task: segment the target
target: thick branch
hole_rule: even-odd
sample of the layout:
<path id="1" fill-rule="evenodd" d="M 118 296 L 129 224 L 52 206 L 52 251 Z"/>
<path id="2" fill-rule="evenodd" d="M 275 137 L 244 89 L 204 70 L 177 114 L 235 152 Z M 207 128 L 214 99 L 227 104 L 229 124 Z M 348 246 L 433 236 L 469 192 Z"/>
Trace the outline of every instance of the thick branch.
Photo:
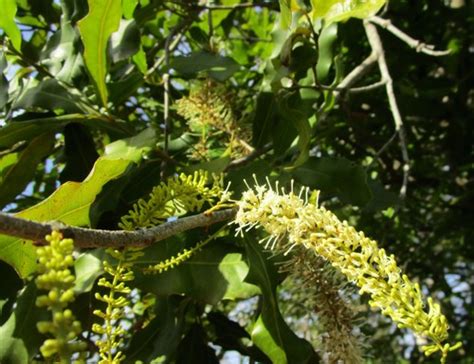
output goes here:
<path id="1" fill-rule="evenodd" d="M 0 233 L 24 239 L 35 241 L 38 245 L 42 245 L 46 243 L 45 236 L 55 230 L 61 232 L 65 237 L 74 239 L 75 246 L 79 248 L 106 248 L 110 247 L 114 248 L 129 247 L 145 247 L 162 240 L 182 232 L 196 228 L 211 225 L 220 222 L 232 219 L 236 213 L 236 209 L 226 209 L 207 214 L 203 213 L 175 220 L 152 228 L 133 231 L 118 231 L 95 229 L 91 229 L 69 226 L 63 224 L 59 222 L 53 222 L 41 223 L 12 216 L 4 213 L 0 213 Z"/>

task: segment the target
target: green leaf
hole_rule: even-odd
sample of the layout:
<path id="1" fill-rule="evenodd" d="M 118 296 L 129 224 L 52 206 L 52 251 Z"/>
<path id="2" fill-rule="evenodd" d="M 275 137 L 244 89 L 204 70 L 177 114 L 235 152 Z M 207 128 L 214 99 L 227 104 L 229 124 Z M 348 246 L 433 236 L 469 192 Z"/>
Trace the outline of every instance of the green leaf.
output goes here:
<path id="1" fill-rule="evenodd" d="M 387 0 L 311 0 L 312 9 L 313 9 L 312 13 L 313 19 L 324 19 L 327 24 L 344 21 L 352 17 L 363 19 L 367 18 L 376 14 L 385 3 Z"/>
<path id="2" fill-rule="evenodd" d="M 28 140 L 43 133 L 51 131 L 58 131 L 66 125 L 74 122 L 101 129 L 116 136 L 130 135 L 128 129 L 124 124 L 117 122 L 113 123 L 100 119 L 96 117 L 82 114 L 70 114 L 60 116 L 39 118 L 22 121 L 13 121 L 0 129 L 0 148 L 9 148 L 21 141 Z"/>
<path id="3" fill-rule="evenodd" d="M 200 363 L 201 364 L 218 364 L 219 362 L 214 349 L 209 346 L 206 332 L 200 324 L 194 323 L 188 332 L 181 342 L 177 349 L 177 355 L 176 364 Z"/>
<path id="4" fill-rule="evenodd" d="M 253 327 L 251 334 L 252 340 L 258 348 L 270 358 L 273 363 L 285 364 L 288 363 L 317 363 L 318 359 L 311 346 L 307 341 L 300 338 L 288 327 L 279 311 L 276 290 L 280 278 L 275 265 L 270 260 L 269 254 L 265 254 L 260 246 L 253 237 L 246 234 L 245 239 L 245 244 L 250 271 L 246 281 L 259 286 L 262 292 L 262 309 L 259 317 Z"/>
<path id="5" fill-rule="evenodd" d="M 135 54 L 139 51 L 140 47 L 140 32 L 134 20 L 121 20 L 120 25 L 118 30 L 112 34 L 110 44 L 110 52 L 112 60 L 115 63 L 127 59 Z"/>
<path id="6" fill-rule="evenodd" d="M 316 68 L 317 72 L 318 80 L 322 82 L 326 81 L 330 69 L 333 62 L 334 56 L 334 45 L 337 38 L 337 34 L 338 28 L 337 24 L 331 24 L 323 29 L 318 39 L 319 49 L 319 54 L 317 66 Z"/>
<path id="7" fill-rule="evenodd" d="M 293 168 L 300 166 L 309 158 L 309 148 L 312 135 L 312 131 L 308 117 L 312 111 L 311 102 L 309 103 L 302 100 L 298 92 L 291 92 L 283 95 L 279 104 L 279 110 L 285 121 L 294 125 L 298 133 L 298 147 L 300 153 L 296 161 L 293 162 L 292 167 Z"/>
<path id="8" fill-rule="evenodd" d="M 99 155 L 96 150 L 95 143 L 87 127 L 77 123 L 70 123 L 64 127 L 64 139 L 65 143 L 64 150 L 65 161 L 66 165 L 60 175 L 60 182 L 73 181 L 81 181 L 88 175 Z"/>
<path id="9" fill-rule="evenodd" d="M 179 296 L 170 296 L 159 300 L 154 308 L 156 316 L 146 327 L 138 331 L 133 336 L 125 353 L 127 360 L 131 362 L 141 360 L 145 363 L 151 363 L 153 359 L 160 357 L 165 357 L 169 361 L 175 352 L 185 331 L 186 326 L 185 315 L 190 305 L 190 300 Z"/>
<path id="10" fill-rule="evenodd" d="M 258 95 L 256 103 L 255 111 L 253 119 L 253 145 L 258 148 L 263 146 L 270 140 L 271 132 L 274 126 L 276 115 L 276 102 L 275 97 L 273 93 L 263 92 Z"/>
<path id="11" fill-rule="evenodd" d="M 17 51 L 21 51 L 21 44 L 22 40 L 21 33 L 15 21 L 15 16 L 17 12 L 17 5 L 15 0 L 0 0 L 0 27 L 8 36 L 12 44 Z"/>
<path id="12" fill-rule="evenodd" d="M 46 311 L 38 308 L 35 303 L 37 294 L 37 289 L 35 283 L 31 282 L 21 293 L 16 302 L 15 309 L 9 318 L 0 328 L 0 362 L 7 364 L 27 364 L 36 353 L 45 338 L 37 332 L 36 324 L 37 322 L 46 318 Z"/>
<path id="13" fill-rule="evenodd" d="M 138 4 L 138 0 L 122 0 L 122 4 L 123 14 L 126 19 L 131 19 L 133 16 L 134 11 L 136 7 Z"/>
<path id="14" fill-rule="evenodd" d="M 4 54 L 1 50 L 0 53 L 0 110 L 4 108 L 4 107 L 8 101 L 8 96 L 9 84 L 4 74 L 4 70 L 6 69 L 8 65 Z"/>
<path id="15" fill-rule="evenodd" d="M 138 162 L 142 157 L 146 153 L 156 144 L 156 131 L 152 128 L 147 128 L 135 136 L 117 141 L 107 145 L 105 148 L 105 156 L 110 159 L 117 158 L 124 158 L 131 161 Z"/>
<path id="16" fill-rule="evenodd" d="M 281 27 L 285 29 L 289 27 L 291 25 L 292 19 L 291 4 L 291 0 L 279 0 L 280 10 L 280 21 Z"/>
<path id="17" fill-rule="evenodd" d="M 294 175 L 296 180 L 304 185 L 321 190 L 323 194 L 332 194 L 337 196 L 344 202 L 360 206 L 364 205 L 371 199 L 372 195 L 367 182 L 367 177 L 364 168 L 344 158 L 311 158 L 306 163 L 294 171 Z"/>
<path id="18" fill-rule="evenodd" d="M 220 81 L 224 81 L 234 74 L 241 67 L 236 61 L 231 58 L 203 51 L 192 52 L 189 56 L 183 56 L 175 57 L 169 66 L 178 72 L 184 75 L 191 75 L 200 72 L 206 72 L 210 77 Z"/>
<path id="19" fill-rule="evenodd" d="M 76 294 L 88 292 L 93 288 L 95 280 L 103 274 L 103 260 L 106 255 L 103 249 L 97 249 L 93 251 L 81 254 L 75 261 L 74 265 L 76 278 L 75 283 L 74 290 Z"/>
<path id="20" fill-rule="evenodd" d="M 28 145 L 17 157 L 17 161 L 7 169 L 2 169 L 0 179 L 0 207 L 4 207 L 8 203 L 13 201 L 17 195 L 23 191 L 27 185 L 33 178 L 36 172 L 37 167 L 45 157 L 51 153 L 54 147 L 55 139 L 53 134 L 48 133 L 37 137 L 31 141 Z"/>
<path id="21" fill-rule="evenodd" d="M 104 106 L 107 106 L 108 94 L 105 78 L 107 73 L 107 44 L 109 38 L 119 27 L 122 11 L 121 2 L 114 0 L 88 0 L 89 8 L 89 14 L 78 22 L 79 28 L 84 45 L 84 57 L 85 63 L 95 85 L 101 101 Z"/>
<path id="22" fill-rule="evenodd" d="M 138 137 L 112 143 L 118 146 L 112 148 L 113 152 L 98 159 L 87 178 L 82 183 L 76 182 L 68 182 L 62 185 L 49 197 L 38 204 L 16 214 L 15 216 L 37 221 L 46 221 L 57 220 L 69 225 L 84 226 L 90 226 L 90 207 L 106 183 L 122 175 L 128 168 L 131 162 L 136 162 L 141 158 L 143 151 L 151 146 L 140 144 L 143 140 L 139 135 Z M 36 270 L 36 260 L 35 249 L 31 243 L 17 238 L 0 235 L 0 258 L 14 267 L 21 277 L 25 277 Z M 154 141 L 145 137 L 146 142 Z"/>
<path id="23" fill-rule="evenodd" d="M 207 246 L 193 257 L 174 268 L 161 274 L 147 275 L 136 279 L 137 286 L 147 292 L 152 292 L 159 296 L 175 294 L 184 294 L 204 303 L 215 304 L 223 299 L 232 299 L 247 298 L 260 292 L 257 287 L 244 281 L 249 268 L 242 258 L 242 254 L 233 247 L 219 241 Z M 170 239 L 151 248 L 147 249 L 144 260 L 137 260 L 136 264 L 155 264 L 165 260 L 175 255 L 187 245 L 174 239 Z"/>
<path id="24" fill-rule="evenodd" d="M 80 98 L 76 95 L 71 94 L 67 89 L 59 84 L 57 80 L 53 79 L 49 79 L 39 83 L 36 87 L 28 89 L 13 106 L 14 109 L 21 109 L 19 108 L 27 109 L 40 107 L 41 108 L 50 110 L 61 109 L 67 112 L 74 113 L 88 110 L 84 107 Z"/>

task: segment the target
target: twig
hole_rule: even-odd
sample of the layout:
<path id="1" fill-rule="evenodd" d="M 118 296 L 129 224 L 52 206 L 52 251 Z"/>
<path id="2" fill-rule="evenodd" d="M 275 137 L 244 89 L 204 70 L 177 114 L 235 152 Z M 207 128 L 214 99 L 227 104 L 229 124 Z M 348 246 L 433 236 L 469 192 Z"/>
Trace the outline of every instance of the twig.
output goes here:
<path id="1" fill-rule="evenodd" d="M 378 88 L 385 86 L 386 82 L 383 80 L 381 80 L 372 84 L 367 85 L 358 87 L 354 87 L 347 90 L 350 94 L 360 93 L 372 91 Z"/>
<path id="2" fill-rule="evenodd" d="M 381 18 L 377 16 L 373 16 L 367 20 L 382 27 L 404 42 L 409 46 L 414 49 L 418 52 L 424 53 L 431 56 L 444 56 L 450 54 L 450 50 L 446 50 L 438 51 L 434 50 L 434 45 L 429 45 L 418 40 L 410 36 L 392 24 L 391 20 Z"/>
<path id="3" fill-rule="evenodd" d="M 166 53 L 166 49 L 168 49 L 168 53 L 173 52 L 179 44 L 181 40 L 184 35 L 185 30 L 186 30 L 190 23 L 189 21 L 185 21 L 177 26 L 168 36 L 165 41 L 165 54 L 156 60 L 152 67 L 147 71 L 144 77 L 147 81 L 154 73 L 162 64 L 162 63 L 166 61 L 166 57 L 168 57 Z"/>
<path id="4" fill-rule="evenodd" d="M 346 90 L 350 88 L 366 74 L 369 72 L 372 67 L 376 64 L 377 60 L 377 55 L 374 53 L 372 53 L 360 64 L 351 71 L 336 87 L 340 90 Z M 337 99 L 340 93 L 335 95 Z"/>
<path id="5" fill-rule="evenodd" d="M 152 228 L 134 231 L 118 231 L 95 229 L 91 229 L 69 226 L 63 224 L 59 222 L 42 223 L 24 219 L 0 212 L 0 233 L 20 238 L 34 241 L 38 245 L 42 245 L 46 244 L 45 236 L 55 230 L 61 232 L 63 236 L 74 240 L 75 247 L 80 248 L 102 248 L 111 247 L 115 248 L 128 247 L 145 247 L 162 240 L 188 230 L 213 224 L 232 219 L 236 213 L 236 209 L 226 209 L 207 214 L 203 213 L 183 218 L 160 225 Z"/>
<path id="6" fill-rule="evenodd" d="M 382 79 L 385 83 L 385 86 L 390 108 L 395 125 L 395 129 L 398 134 L 401 148 L 403 163 L 403 179 L 402 186 L 400 190 L 400 196 L 403 198 L 406 194 L 409 174 L 410 164 L 404 128 L 402 119 L 393 88 L 393 80 L 390 75 L 386 61 L 381 39 L 374 24 L 369 21 L 365 20 L 364 23 L 366 34 L 373 52 L 377 56 L 377 60 Z"/>

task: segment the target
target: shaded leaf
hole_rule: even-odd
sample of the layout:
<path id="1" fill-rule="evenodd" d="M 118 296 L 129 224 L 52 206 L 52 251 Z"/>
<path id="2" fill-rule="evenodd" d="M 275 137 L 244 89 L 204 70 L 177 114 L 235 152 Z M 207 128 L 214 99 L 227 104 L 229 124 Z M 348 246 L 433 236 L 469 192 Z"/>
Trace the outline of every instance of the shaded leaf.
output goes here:
<path id="1" fill-rule="evenodd" d="M 273 363 L 285 364 L 288 363 L 317 363 L 318 359 L 310 343 L 305 340 L 298 337 L 288 326 L 285 322 L 279 310 L 276 292 L 276 288 L 279 283 L 279 275 L 273 262 L 271 262 L 269 254 L 265 254 L 254 238 L 246 234 L 245 239 L 245 246 L 249 263 L 250 271 L 246 281 L 258 285 L 262 292 L 262 309 L 259 317 L 253 327 L 251 334 L 252 340 L 258 348 L 270 358 Z"/>
<path id="2" fill-rule="evenodd" d="M 110 133 L 115 136 L 121 136 L 130 135 L 127 126 L 119 122 L 112 123 L 92 116 L 81 114 L 70 114 L 66 115 L 40 118 L 21 121 L 13 121 L 0 129 L 0 148 L 8 148 L 21 141 L 28 140 L 46 132 L 59 130 L 71 122 L 86 124 L 85 125 L 98 128 Z"/>
<path id="3" fill-rule="evenodd" d="M 269 141 L 271 135 L 271 131 L 274 125 L 276 116 L 275 112 L 276 110 L 276 102 L 275 97 L 273 93 L 263 92 L 258 95 L 252 124 L 253 126 L 253 145 L 258 148 L 262 146 Z"/>
<path id="4" fill-rule="evenodd" d="M 138 331 L 132 338 L 130 344 L 125 352 L 127 359 L 131 361 L 136 360 L 141 360 L 147 363 L 159 357 L 164 357 L 169 361 L 175 353 L 186 327 L 185 314 L 189 306 L 190 300 L 177 296 L 171 296 L 158 300 L 154 310 L 156 317 L 144 328 Z"/>
<path id="5" fill-rule="evenodd" d="M 189 331 L 178 346 L 176 364 L 187 364 L 192 362 L 206 364 L 218 364 L 219 361 L 214 350 L 208 345 L 206 332 L 202 326 L 198 324 L 193 324 Z"/>
<path id="6" fill-rule="evenodd" d="M 140 48 L 140 32 L 134 20 L 121 20 L 120 23 L 119 29 L 111 35 L 110 50 L 111 57 L 113 62 L 118 62 L 122 60 L 126 59 L 132 56 L 137 53 Z"/>
<path id="7" fill-rule="evenodd" d="M 84 61 L 95 85 L 102 105 L 107 106 L 108 94 L 105 78 L 107 73 L 107 44 L 110 36 L 118 29 L 120 22 L 122 9 L 120 1 L 110 0 L 89 0 L 89 13 L 77 23 L 79 28 L 84 45 Z"/>
<path id="8" fill-rule="evenodd" d="M 31 141 L 25 149 L 18 155 L 14 164 L 5 169 L 2 169 L 0 179 L 0 207 L 4 206 L 15 199 L 16 196 L 22 192 L 35 175 L 38 164 L 40 164 L 43 159 L 51 153 L 54 147 L 55 138 L 53 134 L 48 133 L 37 137 Z"/>
<path id="9" fill-rule="evenodd" d="M 46 311 L 39 309 L 35 304 L 37 293 L 37 287 L 32 281 L 21 293 L 16 302 L 15 309 L 9 318 L 0 328 L 0 362 L 3 364 L 25 364 L 30 363 L 30 359 L 35 355 L 44 338 L 37 330 L 36 325 L 37 322 L 46 318 Z"/>
<path id="10" fill-rule="evenodd" d="M 175 294 L 184 294 L 198 301 L 211 304 L 215 304 L 223 299 L 230 299 L 247 298 L 260 292 L 257 287 L 244 281 L 248 271 L 248 266 L 242 258 L 242 253 L 221 241 L 207 246 L 193 257 L 174 268 L 163 273 L 143 276 L 136 280 L 137 286 L 147 292 L 151 292 L 159 296 Z M 176 255 L 185 245 L 174 240 L 170 239 L 146 250 L 145 259 L 147 264 L 155 264 Z M 140 265 L 140 258 L 136 263 Z"/>
<path id="11" fill-rule="evenodd" d="M 191 75 L 200 72 L 206 72 L 210 77 L 220 81 L 224 81 L 234 74 L 240 67 L 238 63 L 230 57 L 226 57 L 204 51 L 192 52 L 189 56 L 181 56 L 173 58 L 170 67 L 174 69 L 178 72 L 184 75 Z"/>
<path id="12" fill-rule="evenodd" d="M 318 39 L 319 51 L 318 53 L 319 55 L 316 69 L 319 82 L 323 82 L 326 81 L 330 69 L 333 62 L 334 56 L 334 45 L 337 38 L 337 32 L 338 28 L 337 24 L 331 24 L 323 29 Z"/>
<path id="13" fill-rule="evenodd" d="M 78 96 L 71 93 L 64 87 L 59 84 L 57 80 L 53 79 L 49 79 L 39 83 L 36 87 L 28 89 L 15 103 L 13 106 L 14 109 L 18 109 L 22 108 L 26 109 L 38 107 L 49 110 L 62 109 L 67 112 L 76 113 L 74 112 L 88 111 L 82 104 L 82 102 Z"/>
<path id="14" fill-rule="evenodd" d="M 344 158 L 311 158 L 306 163 L 294 171 L 295 180 L 311 188 L 320 189 L 324 193 L 333 194 L 340 198 L 344 202 L 360 206 L 364 205 L 371 199 L 372 195 L 367 183 L 367 177 L 364 168 Z"/>
<path id="15" fill-rule="evenodd" d="M 76 123 L 70 123 L 64 127 L 64 135 L 65 143 L 64 152 L 66 160 L 66 164 L 60 176 L 60 182 L 71 181 L 81 181 L 88 175 L 99 155 L 96 150 L 94 141 L 87 128 L 83 125 Z"/>

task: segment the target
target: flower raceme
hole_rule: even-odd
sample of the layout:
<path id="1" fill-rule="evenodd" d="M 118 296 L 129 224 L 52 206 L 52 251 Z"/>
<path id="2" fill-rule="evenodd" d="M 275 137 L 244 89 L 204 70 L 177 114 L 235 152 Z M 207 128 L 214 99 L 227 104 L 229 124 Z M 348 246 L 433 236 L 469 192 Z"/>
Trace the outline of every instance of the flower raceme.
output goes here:
<path id="1" fill-rule="evenodd" d="M 341 221 L 331 212 L 322 207 L 308 201 L 309 189 L 304 187 L 297 196 L 293 191 L 293 186 L 288 194 L 284 189 L 279 189 L 277 184 L 274 190 L 271 185 L 257 185 L 244 192 L 241 200 L 237 202 L 239 209 L 234 222 L 238 225 L 237 231 L 241 233 L 261 226 L 268 234 L 261 242 L 265 244 L 265 249 L 279 250 L 287 254 L 296 246 L 302 246 L 327 260 L 360 288 L 360 293 L 368 293 L 371 297 L 370 306 L 381 309 L 383 314 L 389 316 L 401 328 L 409 328 L 418 336 L 430 339 L 433 343 L 422 348 L 426 356 L 441 350 L 441 362 L 445 363 L 448 352 L 457 349 L 461 344 L 451 345 L 445 342 L 448 337 L 448 324 L 445 316 L 441 313 L 439 305 L 428 297 L 426 310 L 419 284 L 411 281 L 398 267 L 393 255 L 388 255 L 385 250 L 378 247 L 376 242 L 368 238 L 345 221 Z"/>

